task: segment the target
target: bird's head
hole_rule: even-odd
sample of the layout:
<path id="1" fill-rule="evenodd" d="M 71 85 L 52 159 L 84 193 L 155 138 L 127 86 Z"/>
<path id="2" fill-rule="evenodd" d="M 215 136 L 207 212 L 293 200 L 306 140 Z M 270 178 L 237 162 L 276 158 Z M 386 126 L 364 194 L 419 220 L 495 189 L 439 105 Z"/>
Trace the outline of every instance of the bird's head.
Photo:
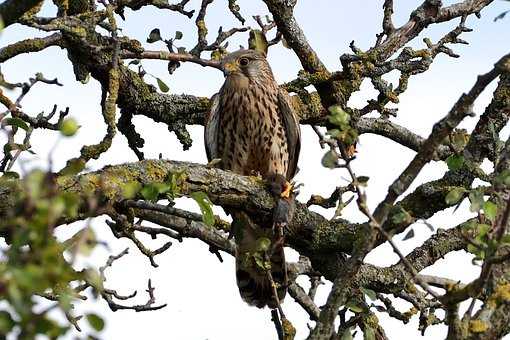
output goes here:
<path id="1" fill-rule="evenodd" d="M 226 78 L 226 81 L 233 81 L 237 83 L 258 84 L 262 84 L 268 81 L 275 81 L 270 67 L 266 59 L 265 53 L 254 50 L 240 50 L 235 52 L 231 53 L 224 57 L 221 63 L 222 69 Z"/>

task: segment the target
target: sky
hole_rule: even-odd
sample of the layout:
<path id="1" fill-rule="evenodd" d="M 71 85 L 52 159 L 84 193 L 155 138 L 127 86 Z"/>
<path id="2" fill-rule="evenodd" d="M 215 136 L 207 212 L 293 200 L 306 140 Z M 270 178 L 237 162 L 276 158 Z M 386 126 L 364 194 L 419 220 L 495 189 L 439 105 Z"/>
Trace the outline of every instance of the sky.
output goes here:
<path id="1" fill-rule="evenodd" d="M 79 265 L 102 266 L 110 253 L 116 254 L 129 246 L 131 252 L 107 271 L 107 286 L 125 294 L 138 289 L 136 302 L 145 303 L 144 291 L 149 277 L 155 287 L 157 302 L 169 305 L 160 311 L 140 313 L 129 311 L 111 312 L 103 301 L 88 301 L 76 307 L 77 312 L 95 311 L 105 317 L 108 327 L 99 335 L 104 339 L 180 339 L 187 340 L 276 339 L 269 311 L 249 307 L 240 299 L 235 282 L 233 257 L 224 256 L 225 261 L 221 264 L 203 243 L 193 240 L 175 243 L 168 251 L 156 257 L 160 268 L 153 269 L 147 260 L 127 241 L 114 238 L 101 217 L 90 221 L 99 238 L 107 242 L 110 248 L 98 247 L 90 258 L 82 258 Z M 460 95 L 474 84 L 477 75 L 489 71 L 494 63 L 510 50 L 509 30 L 510 17 L 493 23 L 494 16 L 510 8 L 508 1 L 497 0 L 487 9 L 483 10 L 481 20 L 470 16 L 466 25 L 475 30 L 462 36 L 470 45 L 457 45 L 452 48 L 461 58 L 453 59 L 444 55 L 438 56 L 428 72 L 412 77 L 408 89 L 400 98 L 399 113 L 394 121 L 425 137 L 431 131 L 432 125 L 446 114 Z M 49 151 L 55 147 L 52 158 L 54 169 L 60 169 L 67 159 L 78 155 L 81 145 L 96 143 L 105 133 L 99 106 L 100 86 L 94 79 L 86 84 L 76 82 L 64 50 L 54 47 L 36 54 L 22 55 L 1 65 L 2 72 L 11 83 L 25 81 L 39 71 L 49 78 L 57 77 L 64 87 L 36 85 L 23 102 L 23 110 L 35 115 L 43 110 L 49 112 L 55 103 L 61 108 L 70 107 L 70 114 L 82 126 L 74 138 L 62 140 L 56 135 L 38 130 L 31 139 L 36 156 L 24 157 L 22 164 L 26 169 L 38 167 L 47 168 Z M 354 40 L 359 48 L 366 49 L 374 44 L 376 34 L 380 31 L 383 1 L 299 0 L 294 13 L 311 45 L 330 70 L 340 69 L 339 55 L 349 52 L 349 43 Z M 384 197 L 387 188 L 411 160 L 415 153 L 400 145 L 373 135 L 363 135 L 360 139 L 357 159 L 352 163 L 356 174 L 370 176 L 367 192 L 369 207 L 373 209 Z M 331 170 L 321 167 L 320 160 L 324 153 L 310 127 L 302 126 L 302 148 L 296 181 L 303 184 L 298 199 L 304 202 L 313 194 L 329 195 L 335 186 L 346 184 L 347 174 L 341 170 Z M 144 42 L 152 28 L 160 28 L 163 37 L 172 37 L 177 29 L 185 34 L 180 44 L 189 48 L 194 46 L 196 37 L 194 23 L 182 15 L 148 8 L 136 12 L 126 11 L 126 21 L 119 23 L 124 35 L 140 40 L 148 50 L 165 50 L 163 43 L 149 44 Z M 206 159 L 202 138 L 203 127 L 190 127 L 194 143 L 185 153 L 173 134 L 169 133 L 165 126 L 143 117 L 135 117 L 134 122 L 138 131 L 146 141 L 144 152 L 147 158 L 157 158 L 161 152 L 163 158 L 204 163 Z M 144 68 L 150 73 L 164 80 L 172 93 L 184 93 L 211 97 L 220 87 L 224 79 L 219 71 L 191 64 L 185 64 L 170 76 L 163 61 L 143 61 Z M 476 277 L 479 269 L 471 265 L 471 257 L 462 251 L 448 255 L 423 273 L 441 275 L 467 282 Z M 270 50 L 268 58 L 279 83 L 294 79 L 300 69 L 299 59 L 289 50 L 279 45 Z M 123 136 L 118 134 L 111 149 L 98 160 L 88 162 L 89 169 L 100 169 L 105 165 L 136 161 Z M 226 9 L 227 1 L 217 0 L 211 5 L 206 18 L 210 39 L 214 39 L 218 26 L 228 29 L 239 24 Z M 416 316 L 404 328 L 400 322 L 378 314 L 390 339 L 419 339 Z M 427 221 L 437 228 L 450 228 L 471 215 L 465 202 L 455 214 L 451 209 L 440 213 Z M 0 34 L 0 47 L 33 36 L 44 36 L 48 34 L 12 24 Z M 298 328 L 297 340 L 307 337 L 306 314 L 288 296 L 283 306 L 288 317 Z M 421 222 L 413 226 L 415 238 L 402 242 L 403 235 L 396 236 L 395 240 L 404 255 L 431 236 L 432 232 Z M 459 20 L 450 23 L 434 25 L 409 45 L 418 48 L 426 47 L 421 39 L 427 37 L 435 42 L 455 26 Z M 249 27 L 257 26 L 250 16 L 267 14 L 267 9 L 261 0 L 238 0 Z M 386 267 L 396 262 L 399 258 L 384 244 L 372 252 L 365 261 Z M 443 162 L 433 162 L 425 167 L 410 189 L 421 183 L 441 177 L 447 168 Z M 420 1 L 401 1 L 396 4 L 394 20 L 397 26 L 406 22 L 412 10 L 419 5 Z M 354 94 L 348 104 L 354 107 L 361 107 L 376 94 L 369 82 L 364 82 L 361 91 Z M 478 117 L 488 103 L 495 84 L 491 85 L 473 107 Z M 424 339 L 445 338 L 445 327 L 438 326 L 427 329 Z M 58 229 L 58 237 L 64 239 L 83 227 L 83 222 Z M 345 209 L 342 217 L 359 222 L 364 221 L 354 204 Z M 229 50 L 233 51 L 240 45 L 246 45 L 247 34 L 241 34 L 230 40 Z M 197 206 L 189 199 L 178 199 L 178 206 L 198 212 Z M 317 296 L 318 306 L 325 302 L 330 285 L 324 285 Z M 55 15 L 55 8 L 47 0 L 42 15 L 49 16 Z M 166 241 L 163 237 L 154 241 L 147 238 L 145 243 L 155 249 Z M 476 122 L 476 118 L 470 118 L 460 126 L 470 130 Z M 328 217 L 332 217 L 334 211 L 314 208 Z M 297 260 L 295 252 L 287 250 L 288 260 Z M 198 8 L 200 1 L 192 0 L 187 8 Z M 410 307 L 403 302 L 397 306 L 404 311 Z M 155 84 L 154 78 L 146 77 L 147 82 Z M 306 287 L 308 283 L 300 278 L 299 283 Z M 509 132 L 508 128 L 501 133 L 505 138 Z M 442 1 L 446 5 L 455 1 Z M 388 79 L 396 79 L 393 73 Z"/>

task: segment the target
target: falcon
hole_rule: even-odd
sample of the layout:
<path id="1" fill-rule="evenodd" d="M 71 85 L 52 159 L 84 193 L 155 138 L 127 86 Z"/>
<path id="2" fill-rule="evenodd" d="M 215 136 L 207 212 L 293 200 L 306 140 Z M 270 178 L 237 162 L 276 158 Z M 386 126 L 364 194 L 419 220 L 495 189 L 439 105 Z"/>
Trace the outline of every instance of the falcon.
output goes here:
<path id="1" fill-rule="evenodd" d="M 278 86 L 264 52 L 243 49 L 225 56 L 221 63 L 225 77 L 225 81 L 219 92 L 212 97 L 211 109 L 206 119 L 205 128 L 205 142 L 207 155 L 209 162 L 216 161 L 219 167 L 242 175 L 257 175 L 270 182 L 273 192 L 284 199 L 292 198 L 290 181 L 296 173 L 300 146 L 300 133 L 299 122 L 292 108 L 289 95 Z M 236 245 L 236 277 L 241 297 L 249 304 L 262 308 L 266 305 L 275 309 L 285 296 L 287 281 L 287 277 L 282 237 L 272 226 L 259 226 L 240 211 L 229 211 L 233 218 L 232 229 Z M 271 280 L 275 283 L 273 287 Z"/>

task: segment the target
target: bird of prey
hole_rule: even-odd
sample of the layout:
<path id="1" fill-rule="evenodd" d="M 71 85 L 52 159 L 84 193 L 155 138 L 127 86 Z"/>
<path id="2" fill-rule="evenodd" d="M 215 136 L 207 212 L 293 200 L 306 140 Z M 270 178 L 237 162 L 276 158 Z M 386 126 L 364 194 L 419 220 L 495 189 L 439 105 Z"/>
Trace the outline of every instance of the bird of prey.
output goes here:
<path id="1" fill-rule="evenodd" d="M 211 109 L 206 119 L 205 130 L 205 138 L 206 150 L 209 161 L 217 160 L 219 167 L 243 175 L 258 175 L 270 182 L 274 193 L 284 198 L 289 197 L 292 188 L 289 182 L 296 173 L 300 146 L 300 133 L 299 122 L 292 108 L 289 95 L 279 87 L 263 52 L 243 49 L 224 56 L 222 66 L 225 76 L 225 81 L 219 92 L 212 99 Z M 285 295 L 287 277 L 282 240 L 272 226 L 260 226 L 254 223 L 241 212 L 229 211 L 233 218 L 232 228 L 236 245 L 236 277 L 241 297 L 249 304 L 261 308 L 267 305 L 271 308 L 276 308 Z M 276 283 L 275 288 L 271 284 L 271 279 Z"/>

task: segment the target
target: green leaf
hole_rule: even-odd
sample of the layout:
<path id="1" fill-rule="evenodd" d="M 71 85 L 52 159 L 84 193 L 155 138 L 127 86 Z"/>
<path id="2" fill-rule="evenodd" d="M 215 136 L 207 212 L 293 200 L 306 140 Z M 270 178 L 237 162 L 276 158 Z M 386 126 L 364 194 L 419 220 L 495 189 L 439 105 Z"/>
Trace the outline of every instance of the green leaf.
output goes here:
<path id="1" fill-rule="evenodd" d="M 82 171 L 85 167 L 86 163 L 83 159 L 72 159 L 70 160 L 69 160 L 65 168 L 61 171 L 62 175 L 73 175 L 77 174 Z"/>
<path id="2" fill-rule="evenodd" d="M 0 334 L 4 334 L 5 335 L 10 332 L 15 325 L 15 323 L 11 316 L 9 312 L 5 311 L 1 310 L 3 311 L 0 311 Z"/>
<path id="3" fill-rule="evenodd" d="M 448 205 L 452 205 L 457 203 L 464 197 L 465 189 L 460 187 L 457 187 L 453 189 L 446 195 L 445 200 L 445 201 Z"/>
<path id="4" fill-rule="evenodd" d="M 348 124 L 350 120 L 350 115 L 342 109 L 342 107 L 338 105 L 334 105 L 334 106 L 329 107 L 330 115 L 328 118 L 330 123 L 342 127 Z"/>
<path id="5" fill-rule="evenodd" d="M 44 317 L 43 317 L 35 319 L 33 325 L 35 328 L 36 333 L 41 334 L 46 334 L 50 332 L 55 326 L 55 322 Z"/>
<path id="6" fill-rule="evenodd" d="M 253 258 L 254 260 L 256 265 L 260 268 L 264 270 L 267 269 L 271 268 L 270 267 L 263 259 L 260 253 L 255 253 L 253 254 Z"/>
<path id="7" fill-rule="evenodd" d="M 104 290 L 104 284 L 103 280 L 100 275 L 100 274 L 97 270 L 90 268 L 89 268 L 85 270 L 85 276 L 87 281 L 96 291 L 101 292 Z"/>
<path id="8" fill-rule="evenodd" d="M 363 339 L 366 340 L 375 340 L 375 332 L 373 328 L 367 326 L 363 331 Z"/>
<path id="9" fill-rule="evenodd" d="M 501 243 L 506 245 L 510 245 L 510 234 L 506 234 L 508 235 L 504 235 L 501 239 Z"/>
<path id="10" fill-rule="evenodd" d="M 476 245 L 469 244 L 467 248 L 468 252 L 474 255 L 476 255 L 475 256 L 474 260 L 479 260 L 484 258 L 485 256 L 484 251 L 475 246 Z M 474 263 L 476 262 L 472 262 Z"/>
<path id="11" fill-rule="evenodd" d="M 156 201 L 158 197 L 158 189 L 153 185 L 146 185 L 148 186 L 144 186 L 140 191 L 140 192 L 142 196 L 145 200 L 154 201 Z"/>
<path id="12" fill-rule="evenodd" d="M 484 196 L 482 192 L 478 190 L 472 190 L 469 194 L 469 199 L 471 203 L 470 207 L 470 211 L 473 212 L 477 212 L 481 210 L 484 204 Z"/>
<path id="13" fill-rule="evenodd" d="M 66 311 L 70 311 L 73 307 L 72 301 L 73 303 L 73 297 L 72 297 L 70 292 L 64 291 L 65 292 L 61 292 L 58 298 L 58 300 L 60 308 L 61 308 Z"/>
<path id="14" fill-rule="evenodd" d="M 498 208 L 496 204 L 490 201 L 486 201 L 483 206 L 483 210 L 486 217 L 492 222 L 494 222 L 496 218 L 497 214 L 497 208 Z"/>
<path id="15" fill-rule="evenodd" d="M 156 78 L 158 86 L 161 91 L 165 93 L 169 91 L 169 88 L 160 78 Z"/>
<path id="16" fill-rule="evenodd" d="M 496 183 L 505 186 L 510 186 L 510 169 L 504 169 L 496 178 Z"/>
<path id="17" fill-rule="evenodd" d="M 89 256 L 92 252 L 97 244 L 97 241 L 95 233 L 93 229 L 89 227 L 85 227 L 76 233 L 69 239 L 64 241 L 64 245 L 70 252 L 80 254 L 84 256 Z"/>
<path id="18" fill-rule="evenodd" d="M 86 315 L 86 318 L 91 327 L 95 330 L 99 332 L 103 330 L 105 325 L 105 323 L 103 319 L 99 316 L 96 314 L 91 313 Z"/>
<path id="19" fill-rule="evenodd" d="M 168 177 L 167 182 L 169 186 L 169 189 L 167 193 L 167 198 L 171 201 L 172 201 L 177 197 L 178 197 L 181 191 L 182 185 L 186 178 L 186 174 L 183 172 L 177 172 L 175 173 L 171 173 Z"/>
<path id="20" fill-rule="evenodd" d="M 60 130 L 61 134 L 67 137 L 74 136 L 79 128 L 79 126 L 76 120 L 72 118 L 67 118 L 62 122 L 60 126 Z"/>
<path id="21" fill-rule="evenodd" d="M 25 178 L 25 184 L 30 197 L 34 198 L 38 198 L 43 190 L 45 178 L 46 178 L 46 174 L 42 171 L 37 169 L 32 171 Z"/>
<path id="22" fill-rule="evenodd" d="M 258 238 L 256 242 L 256 250 L 260 252 L 265 252 L 269 250 L 271 246 L 271 241 L 269 238 L 265 237 L 260 237 L 262 238 Z"/>
<path id="23" fill-rule="evenodd" d="M 66 215 L 70 217 L 74 217 L 77 215 L 80 203 L 80 200 L 78 194 L 69 191 L 67 192 L 62 192 L 59 196 L 60 199 L 64 202 Z"/>
<path id="24" fill-rule="evenodd" d="M 161 36 L 160 31 L 158 28 L 156 28 L 151 31 L 147 40 L 148 43 L 153 43 L 162 40 Z"/>
<path id="25" fill-rule="evenodd" d="M 155 183 L 150 183 L 144 186 L 140 191 L 140 193 L 144 199 L 151 201 L 155 201 L 162 195 L 168 192 L 171 188 L 170 183 L 159 183 L 153 182 Z"/>
<path id="26" fill-rule="evenodd" d="M 48 339 L 56 339 L 63 335 L 68 331 L 68 327 L 62 327 L 54 320 L 49 319 L 45 317 L 36 318 L 33 322 L 33 325 L 37 334 L 41 334 L 45 335 Z"/>
<path id="27" fill-rule="evenodd" d="M 356 304 L 353 300 L 349 300 L 345 305 L 348 309 L 354 313 L 359 313 L 363 312 L 363 307 Z"/>
<path id="28" fill-rule="evenodd" d="M 331 136 L 344 143 L 348 145 L 355 143 L 358 137 L 358 133 L 357 130 L 352 128 L 348 125 L 344 125 L 344 126 L 338 129 L 331 129 L 326 132 Z"/>
<path id="29" fill-rule="evenodd" d="M 450 171 L 454 171 L 460 169 L 462 166 L 464 162 L 464 157 L 461 155 L 459 155 L 453 154 L 446 159 L 446 162 Z"/>
<path id="30" fill-rule="evenodd" d="M 176 31 L 175 34 L 174 40 L 175 38 L 175 40 L 179 40 L 182 39 L 183 35 L 184 34 L 180 31 Z"/>
<path id="31" fill-rule="evenodd" d="M 351 328 L 349 328 L 345 330 L 342 335 L 340 340 L 353 340 L 353 337 L 351 332 Z"/>
<path id="32" fill-rule="evenodd" d="M 481 238 L 485 236 L 490 231 L 491 227 L 490 225 L 484 224 L 477 224 L 477 228 L 476 226 L 477 232 L 477 239 L 481 240 Z"/>
<path id="33" fill-rule="evenodd" d="M 376 296 L 376 292 L 372 290 L 367 288 L 361 287 L 360 289 L 370 300 L 375 301 L 377 297 Z"/>
<path id="34" fill-rule="evenodd" d="M 338 157 L 334 151 L 330 150 L 323 156 L 323 157 L 321 162 L 323 166 L 328 168 L 332 169 L 336 168 Z"/>
<path id="35" fill-rule="evenodd" d="M 212 210 L 212 204 L 205 192 L 194 192 L 190 195 L 197 203 L 201 211 L 203 220 L 204 223 L 209 226 L 213 226 L 215 222 L 215 217 Z"/>
<path id="36" fill-rule="evenodd" d="M 484 259 L 485 257 L 485 251 L 477 246 L 472 244 L 468 244 L 467 248 L 468 252 L 476 256 L 476 259 Z"/>
<path id="37" fill-rule="evenodd" d="M 4 145 L 4 153 L 8 153 L 12 151 L 19 150 L 24 150 L 25 148 L 22 144 L 14 143 L 9 143 Z"/>
<path id="38" fill-rule="evenodd" d="M 6 122 L 5 125 L 15 126 L 24 130 L 27 131 L 29 130 L 29 126 L 21 119 L 17 117 L 10 117 L 3 120 Z"/>
<path id="39" fill-rule="evenodd" d="M 268 47 L 268 43 L 266 37 L 262 31 L 260 30 L 251 30 L 249 34 L 249 49 L 255 50 L 260 52 L 267 53 Z"/>
<path id="40" fill-rule="evenodd" d="M 126 183 L 122 186 L 123 197 L 126 199 L 131 199 L 135 197 L 140 191 L 142 187 L 142 186 L 139 182 L 135 181 L 131 181 Z"/>

